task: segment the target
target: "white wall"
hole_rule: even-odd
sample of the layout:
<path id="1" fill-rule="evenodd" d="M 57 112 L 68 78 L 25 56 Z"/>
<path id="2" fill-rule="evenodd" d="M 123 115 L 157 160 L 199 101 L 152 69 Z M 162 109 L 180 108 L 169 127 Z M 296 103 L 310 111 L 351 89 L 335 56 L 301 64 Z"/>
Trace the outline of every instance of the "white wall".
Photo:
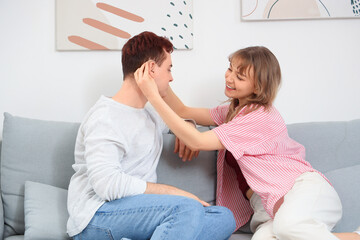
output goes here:
<path id="1" fill-rule="evenodd" d="M 171 84 L 174 90 L 186 105 L 204 107 L 212 107 L 225 100 L 224 93 L 224 73 L 228 65 L 227 56 L 235 50 L 252 45 L 264 45 L 274 52 L 281 64 L 283 76 L 283 82 L 276 104 L 287 123 L 319 121 L 350 120 L 360 117 L 360 69 L 358 60 L 360 55 L 360 19 L 313 20 L 256 22 L 242 22 L 240 18 L 240 0 L 217 1 L 201 0 L 194 0 L 194 49 L 190 51 L 174 51 L 173 56 L 173 74 L 175 81 Z M 0 130 L 2 130 L 3 112 L 9 112 L 14 115 L 47 120 L 80 121 L 84 115 L 101 94 L 111 96 L 118 90 L 122 82 L 122 74 L 120 61 L 121 51 L 77 52 L 55 52 L 55 0 L 0 0 Z"/>

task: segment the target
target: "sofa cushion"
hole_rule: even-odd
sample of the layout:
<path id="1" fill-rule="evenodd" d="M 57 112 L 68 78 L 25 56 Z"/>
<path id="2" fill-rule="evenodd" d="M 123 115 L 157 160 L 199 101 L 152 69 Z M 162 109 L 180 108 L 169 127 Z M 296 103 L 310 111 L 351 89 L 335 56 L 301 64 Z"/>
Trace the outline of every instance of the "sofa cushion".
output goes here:
<path id="1" fill-rule="evenodd" d="M 4 238 L 16 234 L 24 234 L 24 185 L 26 180 L 38 182 L 62 188 L 67 188 L 71 177 L 73 173 L 72 166 L 74 162 L 74 151 L 75 141 L 79 124 L 75 123 L 58 122 L 37 120 L 13 116 L 7 113 L 4 113 L 3 138 L 1 156 L 1 184 L 2 196 L 4 207 L 4 219 L 5 223 Z"/>
<path id="2" fill-rule="evenodd" d="M 216 190 L 216 151 L 201 151 L 198 157 L 189 162 L 183 162 L 176 153 L 174 155 L 174 148 L 175 136 L 171 134 L 165 134 L 163 137 L 164 144 L 161 156 L 157 170 L 158 179 L 158 183 L 163 183 L 175 186 L 186 191 L 193 193 L 201 199 L 212 204 L 215 204 Z M 201 127 L 198 130 L 203 131 L 209 130 L 209 128 Z"/>
<path id="3" fill-rule="evenodd" d="M 234 233 L 229 239 L 230 240 L 251 240 L 252 236 L 252 234 L 241 233 L 241 234 Z"/>
<path id="4" fill-rule="evenodd" d="M 25 217 L 25 239 L 28 240 L 51 240 L 70 239 L 66 232 L 66 224 L 69 216 L 67 210 L 67 190 L 65 189 L 55 187 L 48 185 L 30 181 L 25 181 L 25 201 L 24 205 Z"/>
<path id="5" fill-rule="evenodd" d="M 325 174 L 334 187 L 338 193 L 340 197 L 342 203 L 343 209 L 343 214 L 342 218 L 335 227 L 334 232 L 351 232 L 358 228 L 360 224 L 359 213 L 360 215 L 360 206 L 359 202 L 360 196 L 360 163 L 359 165 L 339 169 L 328 172 Z"/>
<path id="6" fill-rule="evenodd" d="M 13 235 L 15 236 L 10 236 L 3 239 L 5 240 L 24 240 L 24 235 Z"/>

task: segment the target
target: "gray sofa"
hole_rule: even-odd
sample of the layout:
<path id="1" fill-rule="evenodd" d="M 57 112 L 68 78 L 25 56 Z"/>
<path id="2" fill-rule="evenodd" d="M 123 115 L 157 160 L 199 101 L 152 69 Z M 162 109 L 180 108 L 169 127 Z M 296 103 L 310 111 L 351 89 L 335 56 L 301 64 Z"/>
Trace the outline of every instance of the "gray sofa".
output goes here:
<path id="1" fill-rule="evenodd" d="M 5 113 L 1 151 L 1 182 L 0 233 L 6 240 L 15 239 L 67 239 L 66 230 L 67 211 L 66 206 L 67 187 L 73 171 L 71 166 L 74 162 L 73 151 L 79 123 L 58 122 L 38 120 L 18 117 Z M 360 224 L 360 120 L 344 122 L 325 122 L 292 124 L 288 125 L 290 136 L 305 146 L 307 150 L 307 160 L 317 169 L 323 172 L 329 179 L 340 195 L 343 205 L 343 218 L 336 227 L 334 231 L 354 231 Z M 198 158 L 190 162 L 183 163 L 173 152 L 174 136 L 170 134 L 164 134 L 164 147 L 158 169 L 158 181 L 180 187 L 197 195 L 204 200 L 214 203 L 215 199 L 216 171 L 216 151 L 201 152 Z M 251 239 L 251 234 L 247 225 L 231 236 L 231 240 Z M 209 128 L 201 127 L 201 131 Z"/>

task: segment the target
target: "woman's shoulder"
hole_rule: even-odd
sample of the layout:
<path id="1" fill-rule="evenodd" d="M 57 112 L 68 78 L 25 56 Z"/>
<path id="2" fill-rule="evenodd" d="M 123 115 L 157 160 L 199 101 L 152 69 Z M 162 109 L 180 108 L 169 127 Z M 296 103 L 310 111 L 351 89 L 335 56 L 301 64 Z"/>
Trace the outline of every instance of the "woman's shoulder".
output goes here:
<path id="1" fill-rule="evenodd" d="M 283 123 L 284 123 L 283 119 L 281 115 L 277 109 L 273 106 L 266 107 L 262 106 L 247 106 L 249 107 L 244 107 L 234 119 L 234 120 L 241 121 L 257 122 L 261 121 L 262 124 L 273 124 L 274 122 Z"/>
<path id="2" fill-rule="evenodd" d="M 221 104 L 211 109 L 213 111 L 225 113 L 227 113 L 229 109 L 230 104 L 226 103 L 228 104 Z"/>
<path id="3" fill-rule="evenodd" d="M 221 104 L 223 105 L 218 105 L 218 106 L 211 109 L 210 108 L 210 113 L 211 117 L 216 124 L 219 125 L 223 124 L 225 121 L 227 115 L 229 111 L 229 104 Z"/>

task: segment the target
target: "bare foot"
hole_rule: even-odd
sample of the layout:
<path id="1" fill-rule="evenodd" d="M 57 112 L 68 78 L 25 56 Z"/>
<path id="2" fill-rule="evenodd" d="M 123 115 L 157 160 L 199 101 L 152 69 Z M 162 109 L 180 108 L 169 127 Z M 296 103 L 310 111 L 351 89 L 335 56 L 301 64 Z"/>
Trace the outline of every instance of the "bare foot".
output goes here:
<path id="1" fill-rule="evenodd" d="M 334 233 L 335 236 L 341 240 L 360 240 L 360 235 L 356 233 Z"/>

